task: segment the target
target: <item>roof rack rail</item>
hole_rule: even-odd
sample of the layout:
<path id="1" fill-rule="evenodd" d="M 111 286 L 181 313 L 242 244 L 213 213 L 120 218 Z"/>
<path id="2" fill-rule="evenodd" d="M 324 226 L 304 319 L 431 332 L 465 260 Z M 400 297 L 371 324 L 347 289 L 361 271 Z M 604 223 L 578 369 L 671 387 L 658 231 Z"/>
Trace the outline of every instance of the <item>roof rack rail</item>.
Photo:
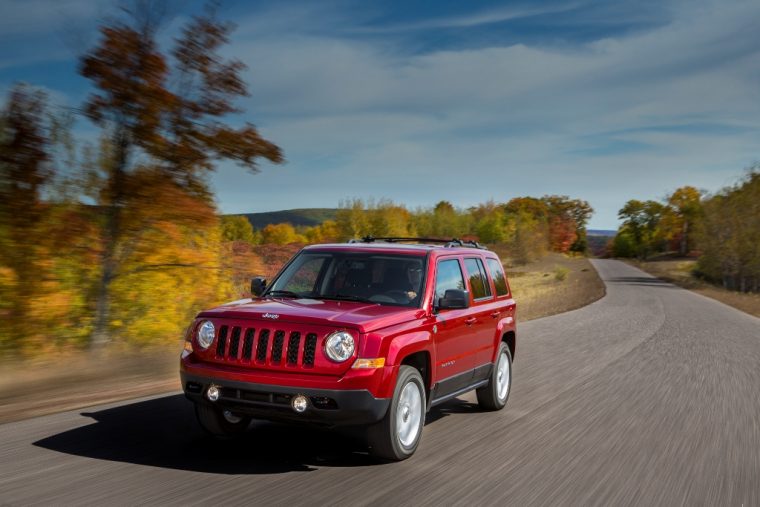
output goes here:
<path id="1" fill-rule="evenodd" d="M 444 248 L 460 247 L 481 249 L 485 250 L 488 248 L 475 241 L 470 240 L 464 241 L 457 238 L 448 239 L 415 237 L 382 237 L 366 236 L 360 239 L 353 239 L 349 240 L 349 243 L 373 243 L 377 241 L 380 241 L 392 243 L 411 242 L 420 243 L 438 243 L 443 244 Z"/>

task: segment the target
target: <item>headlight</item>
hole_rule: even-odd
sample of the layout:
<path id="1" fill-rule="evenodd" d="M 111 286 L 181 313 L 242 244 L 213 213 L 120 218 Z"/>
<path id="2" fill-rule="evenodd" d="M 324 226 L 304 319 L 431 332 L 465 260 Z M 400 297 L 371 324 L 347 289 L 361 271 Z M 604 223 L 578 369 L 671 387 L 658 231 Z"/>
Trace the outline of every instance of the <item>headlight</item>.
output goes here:
<path id="1" fill-rule="evenodd" d="M 214 339 L 215 335 L 215 327 L 211 321 L 206 321 L 201 324 L 198 330 L 197 335 L 197 340 L 202 349 L 206 350 L 210 346 Z"/>
<path id="2" fill-rule="evenodd" d="M 355 344 L 353 336 L 347 332 L 343 331 L 339 331 L 329 335 L 325 343 L 325 352 L 330 359 L 336 362 L 342 362 L 347 360 L 353 355 L 355 348 Z"/>

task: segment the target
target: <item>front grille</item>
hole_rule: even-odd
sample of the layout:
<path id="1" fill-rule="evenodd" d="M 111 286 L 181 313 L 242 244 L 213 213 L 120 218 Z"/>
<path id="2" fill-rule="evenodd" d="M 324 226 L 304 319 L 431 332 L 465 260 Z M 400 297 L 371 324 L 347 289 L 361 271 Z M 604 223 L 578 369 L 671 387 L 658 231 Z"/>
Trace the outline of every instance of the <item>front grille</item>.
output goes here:
<path id="1" fill-rule="evenodd" d="M 225 362 L 246 363 L 284 367 L 300 366 L 309 368 L 314 366 L 316 357 L 318 334 L 313 332 L 306 333 L 304 340 L 302 331 L 287 331 L 280 329 L 258 329 L 251 327 L 228 325 L 224 325 L 219 328 L 216 347 L 216 358 Z"/>

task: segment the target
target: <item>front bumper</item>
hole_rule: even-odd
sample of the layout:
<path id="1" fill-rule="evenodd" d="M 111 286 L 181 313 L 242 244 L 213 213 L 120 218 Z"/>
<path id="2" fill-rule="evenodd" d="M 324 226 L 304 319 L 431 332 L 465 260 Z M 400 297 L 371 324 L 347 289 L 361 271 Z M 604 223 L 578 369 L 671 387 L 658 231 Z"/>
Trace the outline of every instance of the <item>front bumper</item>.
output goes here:
<path id="1" fill-rule="evenodd" d="M 209 376 L 195 375 L 182 370 L 180 374 L 183 389 L 187 398 L 196 403 L 202 403 L 219 407 L 241 414 L 245 414 L 260 419 L 290 422 L 297 422 L 330 426 L 364 425 L 379 421 L 386 413 L 390 404 L 390 398 L 376 398 L 366 389 L 348 390 L 306 388 L 244 382 Z M 291 398 L 299 394 L 309 397 L 309 406 L 305 412 L 297 413 L 291 407 Z M 207 389 L 212 384 L 220 388 L 221 395 L 217 401 L 211 402 L 205 396 Z"/>

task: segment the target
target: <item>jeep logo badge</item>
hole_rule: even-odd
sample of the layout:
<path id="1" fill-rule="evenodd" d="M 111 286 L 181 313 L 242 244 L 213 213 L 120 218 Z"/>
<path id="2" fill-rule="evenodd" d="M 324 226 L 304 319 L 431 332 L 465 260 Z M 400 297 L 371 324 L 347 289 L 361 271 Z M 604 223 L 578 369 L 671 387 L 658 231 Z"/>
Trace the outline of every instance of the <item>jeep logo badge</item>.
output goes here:
<path id="1" fill-rule="evenodd" d="M 278 314 L 266 313 L 262 315 L 263 318 L 275 320 L 279 318 L 279 316 Z"/>

